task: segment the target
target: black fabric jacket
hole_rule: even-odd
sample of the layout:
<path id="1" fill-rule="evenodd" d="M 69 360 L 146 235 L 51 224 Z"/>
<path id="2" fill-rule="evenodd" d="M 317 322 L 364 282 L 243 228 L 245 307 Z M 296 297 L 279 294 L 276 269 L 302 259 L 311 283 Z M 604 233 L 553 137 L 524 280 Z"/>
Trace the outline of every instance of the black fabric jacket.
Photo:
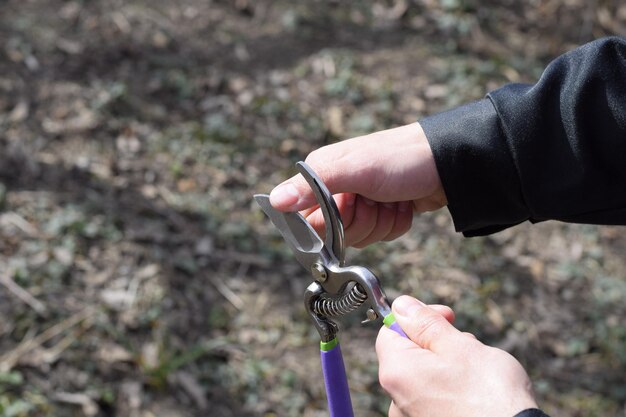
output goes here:
<path id="1" fill-rule="evenodd" d="M 626 37 L 609 37 L 592 42 L 563 55 L 551 63 L 535 85 L 510 84 L 488 94 L 485 99 L 424 119 L 421 123 L 433 151 L 456 229 L 467 236 L 486 235 L 528 220 L 534 222 L 553 219 L 567 222 L 626 225 Z"/>
<path id="2" fill-rule="evenodd" d="M 549 417 L 549 416 L 540 410 L 538 409 L 527 409 L 515 415 L 514 417 Z"/>

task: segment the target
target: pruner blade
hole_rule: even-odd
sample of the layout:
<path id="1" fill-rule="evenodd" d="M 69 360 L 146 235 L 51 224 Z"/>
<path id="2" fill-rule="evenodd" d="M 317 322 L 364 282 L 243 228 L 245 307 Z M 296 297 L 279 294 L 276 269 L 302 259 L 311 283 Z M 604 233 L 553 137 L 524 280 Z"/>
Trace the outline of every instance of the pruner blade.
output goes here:
<path id="1" fill-rule="evenodd" d="M 300 213 L 294 212 L 282 212 L 277 210 L 270 204 L 269 195 L 263 194 L 255 194 L 254 198 L 271 221 L 281 234 L 286 243 L 290 248 L 299 262 L 308 270 L 310 269 L 313 264 L 320 261 L 321 253 L 323 249 L 324 243 L 312 227 Z"/>
<path id="2" fill-rule="evenodd" d="M 284 239 L 295 255 L 297 260 L 309 271 L 315 264 L 344 266 L 344 231 L 338 208 L 330 192 L 323 182 L 305 162 L 298 162 L 296 166 L 311 188 L 321 209 L 325 223 L 325 240 L 321 238 L 304 217 L 299 212 L 281 212 L 272 206 L 269 199 L 269 195 L 263 194 L 256 194 L 254 198 L 279 231 Z"/>
<path id="3" fill-rule="evenodd" d="M 339 266 L 343 266 L 345 255 L 344 229 L 338 208 L 329 190 L 319 176 L 304 162 L 300 161 L 296 165 L 300 173 L 308 183 L 312 190 L 321 209 L 325 224 L 325 245 L 328 251 L 332 253 L 338 262 Z"/>

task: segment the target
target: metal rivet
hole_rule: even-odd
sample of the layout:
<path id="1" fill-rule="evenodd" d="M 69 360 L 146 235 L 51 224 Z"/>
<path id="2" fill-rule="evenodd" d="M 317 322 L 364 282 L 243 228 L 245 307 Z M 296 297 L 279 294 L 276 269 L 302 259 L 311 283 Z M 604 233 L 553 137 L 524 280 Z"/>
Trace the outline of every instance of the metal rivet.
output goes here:
<path id="1" fill-rule="evenodd" d="M 367 318 L 369 321 L 373 321 L 377 319 L 378 318 L 378 314 L 372 309 L 371 308 L 367 310 L 366 314 Z"/>
<path id="2" fill-rule="evenodd" d="M 316 280 L 320 282 L 325 282 L 327 279 L 327 273 L 326 269 L 323 265 L 319 263 L 314 263 L 311 268 L 311 271 Z"/>

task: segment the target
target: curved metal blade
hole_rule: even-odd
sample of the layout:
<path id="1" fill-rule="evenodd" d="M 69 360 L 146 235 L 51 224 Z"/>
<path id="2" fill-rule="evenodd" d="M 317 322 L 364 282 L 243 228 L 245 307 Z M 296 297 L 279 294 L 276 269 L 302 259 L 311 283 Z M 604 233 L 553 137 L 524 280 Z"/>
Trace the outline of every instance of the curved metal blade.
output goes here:
<path id="1" fill-rule="evenodd" d="M 310 167 L 304 162 L 300 161 L 296 165 L 301 174 L 309 184 L 321 208 L 325 223 L 326 236 L 325 237 L 325 245 L 328 251 L 332 251 L 340 266 L 344 265 L 345 252 L 344 245 L 344 230 L 343 225 L 338 208 L 330 192 L 324 183 Z"/>
<path id="2" fill-rule="evenodd" d="M 269 199 L 269 195 L 261 194 L 255 194 L 254 198 L 279 231 L 287 244 L 293 252 L 297 260 L 309 271 L 312 265 L 321 260 L 321 252 L 324 247 L 324 243 L 312 227 L 303 216 L 296 212 L 282 212 L 275 209 L 271 206 Z"/>

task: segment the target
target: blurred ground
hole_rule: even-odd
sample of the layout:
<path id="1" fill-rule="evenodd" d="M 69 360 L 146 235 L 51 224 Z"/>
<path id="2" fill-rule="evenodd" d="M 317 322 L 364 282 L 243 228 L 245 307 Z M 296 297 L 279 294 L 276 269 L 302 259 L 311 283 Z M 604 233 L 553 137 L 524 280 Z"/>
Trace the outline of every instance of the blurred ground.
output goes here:
<path id="1" fill-rule="evenodd" d="M 251 198 L 253 192 L 266 192 L 293 172 L 293 164 L 317 147 L 347 137 L 408 122 L 483 95 L 505 82 L 533 82 L 553 57 L 593 38 L 626 32 L 626 5 L 616 0 L 480 1 L 475 0 L 321 1 L 118 1 L 4 0 L 0 15 L 0 416 L 323 416 L 326 408 L 319 365 L 317 337 L 303 310 L 302 293 L 310 278 L 298 266 Z M 458 315 L 458 325 L 515 354 L 529 370 L 542 406 L 553 416 L 626 416 L 626 273 L 624 228 L 558 224 L 523 225 L 487 238 L 465 239 L 454 233 L 447 211 L 416 217 L 413 232 L 398 241 L 348 253 L 348 258 L 378 271 L 391 297 L 407 292 L 428 301 L 452 304 Z M 356 316 L 345 323 L 343 341 L 355 407 L 359 416 L 384 416 L 389 403 L 378 385 L 374 346 L 377 325 L 361 326 Z"/>

